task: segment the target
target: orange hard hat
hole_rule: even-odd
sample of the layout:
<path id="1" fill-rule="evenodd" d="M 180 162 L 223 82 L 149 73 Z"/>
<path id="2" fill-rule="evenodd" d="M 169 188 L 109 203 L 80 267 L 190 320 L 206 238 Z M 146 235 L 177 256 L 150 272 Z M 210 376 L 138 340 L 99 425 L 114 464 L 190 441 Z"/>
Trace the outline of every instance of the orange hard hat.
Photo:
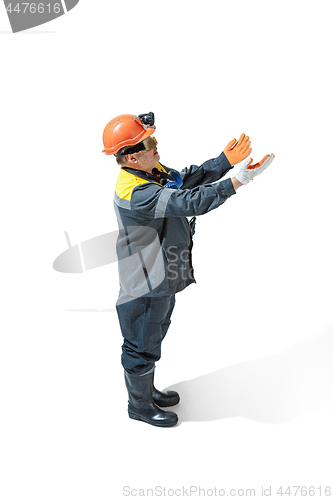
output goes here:
<path id="1" fill-rule="evenodd" d="M 112 119 L 106 126 L 103 133 L 103 140 L 104 148 L 103 152 L 108 155 L 115 154 L 125 146 L 132 146 L 141 142 L 155 132 L 155 125 L 144 125 L 139 116 L 128 114 L 122 114 Z"/>

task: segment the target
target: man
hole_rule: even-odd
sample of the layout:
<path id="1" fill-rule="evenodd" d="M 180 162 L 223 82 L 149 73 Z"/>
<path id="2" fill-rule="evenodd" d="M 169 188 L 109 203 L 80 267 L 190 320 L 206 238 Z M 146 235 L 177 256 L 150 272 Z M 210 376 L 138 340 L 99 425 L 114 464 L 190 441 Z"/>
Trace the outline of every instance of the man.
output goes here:
<path id="1" fill-rule="evenodd" d="M 175 302 L 175 294 L 194 282 L 191 252 L 195 221 L 195 216 L 201 215 L 219 207 L 242 186 L 266 169 L 275 155 L 266 155 L 259 163 L 252 165 L 252 159 L 246 160 L 251 151 L 249 137 L 242 134 L 239 139 L 231 140 L 219 157 L 207 161 L 200 166 L 192 165 L 180 172 L 162 165 L 157 149 L 157 141 L 152 135 L 155 131 L 154 116 L 151 112 L 144 115 L 120 115 L 109 122 L 103 132 L 104 153 L 114 155 L 121 168 L 115 190 L 115 206 L 119 227 L 117 247 L 120 283 L 120 291 L 116 307 L 123 337 L 122 361 L 129 398 L 128 403 L 128 416 L 156 426 L 167 427 L 176 425 L 178 420 L 176 413 L 161 408 L 176 405 L 180 399 L 176 391 L 160 392 L 154 387 L 154 374 L 155 364 L 161 357 L 161 343 L 167 332 Z M 218 182 L 233 166 L 243 161 L 235 177 Z M 192 217 L 190 223 L 186 217 Z"/>

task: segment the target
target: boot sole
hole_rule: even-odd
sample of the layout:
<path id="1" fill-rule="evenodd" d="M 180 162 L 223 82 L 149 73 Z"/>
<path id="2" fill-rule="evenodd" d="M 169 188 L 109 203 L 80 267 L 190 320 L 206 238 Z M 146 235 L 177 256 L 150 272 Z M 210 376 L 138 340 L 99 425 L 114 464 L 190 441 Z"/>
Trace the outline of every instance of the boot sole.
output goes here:
<path id="1" fill-rule="evenodd" d="M 142 421 L 151 425 L 157 426 L 160 427 L 171 427 L 177 425 L 178 421 L 178 417 L 176 422 L 167 422 L 159 421 L 161 422 L 156 421 L 152 421 L 136 414 L 131 412 L 128 412 L 129 418 L 137 420 Z"/>

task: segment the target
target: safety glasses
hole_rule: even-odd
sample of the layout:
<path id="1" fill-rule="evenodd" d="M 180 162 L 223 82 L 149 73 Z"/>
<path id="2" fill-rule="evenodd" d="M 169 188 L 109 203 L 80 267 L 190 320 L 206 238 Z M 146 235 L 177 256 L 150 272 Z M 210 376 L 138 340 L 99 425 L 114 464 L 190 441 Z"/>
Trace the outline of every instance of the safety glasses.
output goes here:
<path id="1" fill-rule="evenodd" d="M 143 141 L 135 145 L 122 150 L 115 155 L 116 156 L 131 154 L 142 151 L 143 152 L 149 151 L 155 148 L 157 144 L 157 141 L 155 137 L 150 136 Z"/>
<path id="2" fill-rule="evenodd" d="M 151 150 L 155 148 L 157 144 L 157 141 L 155 137 L 153 136 L 149 136 L 148 138 L 144 140 L 141 144 L 143 144 L 144 148 L 146 148 L 141 151 L 147 151 Z"/>

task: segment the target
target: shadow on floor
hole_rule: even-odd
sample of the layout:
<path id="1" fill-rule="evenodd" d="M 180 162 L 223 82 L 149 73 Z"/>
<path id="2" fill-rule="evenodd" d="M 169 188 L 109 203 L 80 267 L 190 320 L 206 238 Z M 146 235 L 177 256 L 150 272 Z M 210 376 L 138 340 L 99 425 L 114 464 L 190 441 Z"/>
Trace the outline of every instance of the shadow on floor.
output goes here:
<path id="1" fill-rule="evenodd" d="M 333 407 L 333 333 L 306 340 L 277 355 L 229 366 L 208 374 L 187 381 L 183 381 L 166 388 L 178 391 L 181 398 L 180 404 L 172 408 L 178 415 L 180 423 L 190 421 L 208 421 L 236 417 L 242 417 L 256 421 L 272 424 L 279 424 L 288 422 L 296 418 L 322 408 Z"/>

